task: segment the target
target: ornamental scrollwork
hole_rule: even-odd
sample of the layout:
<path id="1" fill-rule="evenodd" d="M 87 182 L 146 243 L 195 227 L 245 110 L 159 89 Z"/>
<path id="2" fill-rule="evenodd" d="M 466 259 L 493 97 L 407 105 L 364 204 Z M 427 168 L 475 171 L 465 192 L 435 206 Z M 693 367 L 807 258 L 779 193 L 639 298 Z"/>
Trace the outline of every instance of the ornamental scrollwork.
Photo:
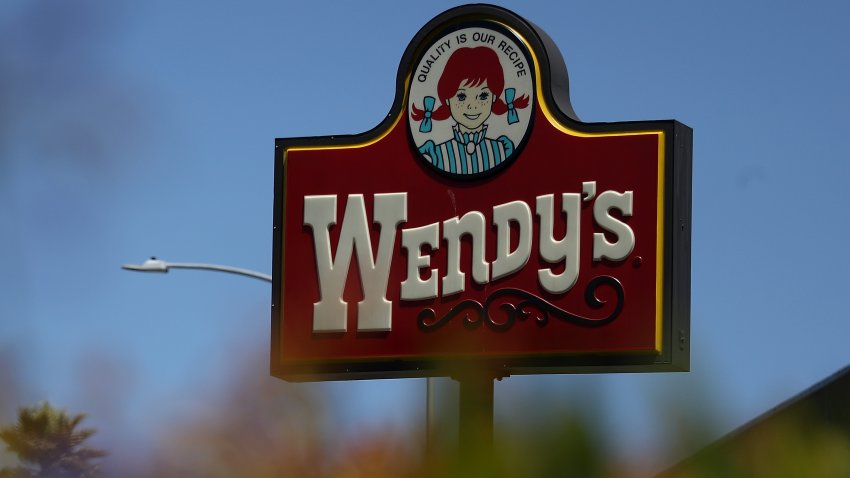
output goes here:
<path id="1" fill-rule="evenodd" d="M 511 288 L 499 289 L 488 296 L 483 304 L 475 300 L 463 300 L 451 308 L 446 314 L 438 319 L 433 308 L 424 308 L 418 315 L 418 325 L 421 331 L 432 331 L 442 327 L 457 317 L 462 317 L 464 328 L 475 329 L 484 324 L 496 331 L 507 331 L 518 322 L 528 321 L 531 317 L 538 326 L 545 326 L 553 318 L 584 327 L 601 327 L 615 320 L 622 311 L 624 300 L 624 290 L 622 285 L 616 278 L 609 276 L 599 276 L 590 281 L 585 291 L 585 301 L 590 308 L 597 309 L 602 308 L 608 302 L 599 299 L 595 293 L 602 286 L 608 286 L 616 293 L 616 299 L 613 310 L 606 316 L 599 318 L 591 318 L 564 310 L 537 295 L 521 289 Z"/>

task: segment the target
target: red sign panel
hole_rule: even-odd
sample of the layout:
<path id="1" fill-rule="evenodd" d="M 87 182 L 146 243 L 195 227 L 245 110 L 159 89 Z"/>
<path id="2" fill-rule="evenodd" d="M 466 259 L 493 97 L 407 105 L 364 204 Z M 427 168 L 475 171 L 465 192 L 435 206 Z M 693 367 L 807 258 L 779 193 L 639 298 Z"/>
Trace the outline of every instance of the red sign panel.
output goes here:
<path id="1" fill-rule="evenodd" d="M 556 48 L 541 31 L 509 12 L 488 5 L 453 9 L 434 19 L 412 41 L 401 62 L 396 99 L 389 117 L 374 130 L 358 136 L 279 139 L 276 148 L 272 374 L 291 380 L 336 379 L 435 375 L 448 364 L 477 364 L 509 373 L 688 369 L 691 129 L 675 121 L 587 124 L 577 121 L 566 95 L 566 72 Z"/>

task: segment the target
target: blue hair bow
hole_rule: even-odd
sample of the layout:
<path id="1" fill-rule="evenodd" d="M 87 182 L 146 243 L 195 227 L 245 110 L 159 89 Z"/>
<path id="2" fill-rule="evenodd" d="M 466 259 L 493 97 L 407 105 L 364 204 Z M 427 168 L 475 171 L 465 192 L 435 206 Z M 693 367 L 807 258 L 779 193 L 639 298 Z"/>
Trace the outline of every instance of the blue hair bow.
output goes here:
<path id="1" fill-rule="evenodd" d="M 430 96 L 425 96 L 423 101 L 424 113 L 424 117 L 419 127 L 419 131 L 423 133 L 427 133 L 431 132 L 432 128 L 432 120 L 431 118 L 434 106 L 435 106 L 435 98 Z"/>
<path id="2" fill-rule="evenodd" d="M 508 109 L 507 114 L 507 120 L 508 124 L 513 124 L 519 122 L 518 114 L 515 107 L 514 103 L 515 95 L 515 88 L 506 88 L 505 91 L 505 98 Z"/>

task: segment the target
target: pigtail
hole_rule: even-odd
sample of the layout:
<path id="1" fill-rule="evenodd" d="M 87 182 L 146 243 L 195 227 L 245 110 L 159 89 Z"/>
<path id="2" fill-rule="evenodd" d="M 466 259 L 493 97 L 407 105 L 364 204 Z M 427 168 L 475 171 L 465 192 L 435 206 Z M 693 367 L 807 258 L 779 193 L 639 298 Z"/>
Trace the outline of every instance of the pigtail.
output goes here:
<path id="1" fill-rule="evenodd" d="M 492 112 L 497 115 L 502 115 L 509 111 L 509 104 L 502 100 L 500 97 L 493 105 Z M 530 101 L 529 97 L 526 94 L 520 97 L 513 100 L 513 108 L 518 109 L 524 109 L 529 105 Z M 511 89 L 506 89 L 505 93 L 507 97 L 507 91 Z"/>
<path id="2" fill-rule="evenodd" d="M 449 109 L 446 105 L 441 105 L 430 114 L 432 119 L 440 121 L 448 119 L 451 115 L 450 107 Z M 415 121 L 421 121 L 425 118 L 425 114 L 426 110 L 420 109 L 414 104 L 412 105 L 411 118 Z"/>
<path id="3" fill-rule="evenodd" d="M 447 119 L 450 115 L 450 109 L 443 104 L 435 110 L 433 109 L 436 101 L 434 97 L 430 96 L 425 96 L 423 102 L 424 109 L 420 110 L 414 103 L 412 106 L 411 118 L 415 121 L 421 121 L 419 128 L 419 132 L 424 133 L 430 133 L 432 129 L 432 120 L 442 120 Z"/>

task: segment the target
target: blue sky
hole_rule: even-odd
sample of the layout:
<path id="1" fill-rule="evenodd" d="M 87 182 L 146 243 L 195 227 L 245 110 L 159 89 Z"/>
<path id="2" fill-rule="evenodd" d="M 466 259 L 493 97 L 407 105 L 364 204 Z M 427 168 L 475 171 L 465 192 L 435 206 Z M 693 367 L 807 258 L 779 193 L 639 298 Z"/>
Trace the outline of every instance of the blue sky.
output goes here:
<path id="1" fill-rule="evenodd" d="M 0 243 L 4 265 L 0 274 L 0 379 L 0 419 L 9 420 L 17 406 L 45 399 L 74 411 L 88 411 L 103 440 L 144 445 L 154 438 L 156 427 L 200 407 L 250 355 L 267 353 L 270 286 L 247 278 L 181 270 L 164 276 L 123 272 L 119 265 L 155 256 L 172 261 L 211 262 L 270 272 L 274 138 L 364 132 L 379 123 L 391 106 L 398 61 L 411 38 L 428 20 L 457 3 L 339 2 L 97 2 L 90 0 L 51 5 L 15 0 L 0 4 Z M 569 70 L 572 104 L 585 122 L 676 119 L 694 128 L 692 304 L 692 373 L 682 374 L 511 377 L 496 384 L 496 428 L 522 410 L 596 402 L 601 427 L 624 455 L 652 452 L 663 410 L 676 408 L 712 414 L 714 434 L 727 432 L 850 363 L 845 272 L 850 266 L 843 239 L 850 234 L 847 183 L 850 178 L 850 56 L 849 3 L 839 1 L 793 2 L 652 2 L 510 2 L 500 3 L 543 28 L 560 48 Z M 424 418 L 424 383 L 421 379 L 303 385 L 329 394 L 340 427 L 354 431 L 371 423 L 420 423 Z"/>

